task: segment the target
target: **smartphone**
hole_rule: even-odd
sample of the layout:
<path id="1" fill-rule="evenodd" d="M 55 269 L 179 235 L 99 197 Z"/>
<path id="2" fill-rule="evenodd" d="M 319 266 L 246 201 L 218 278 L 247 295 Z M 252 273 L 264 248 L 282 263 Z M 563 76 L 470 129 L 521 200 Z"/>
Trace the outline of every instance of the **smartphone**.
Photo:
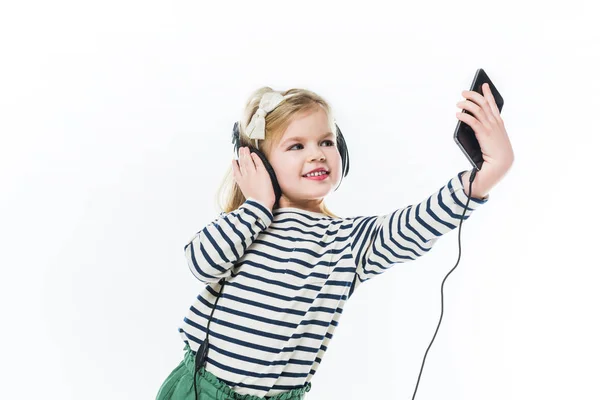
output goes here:
<path id="1" fill-rule="evenodd" d="M 473 130 L 467 123 L 459 120 L 455 129 L 454 136 L 454 140 L 470 162 L 478 170 L 480 170 L 483 163 L 483 159 L 481 149 Z M 470 90 L 483 95 L 482 86 L 484 83 L 488 83 L 499 110 L 501 111 L 503 106 L 504 102 L 502 97 L 484 70 L 480 68 L 476 71 L 475 76 L 471 85 Z M 464 109 L 461 111 L 474 117 L 474 115 L 470 112 Z"/>

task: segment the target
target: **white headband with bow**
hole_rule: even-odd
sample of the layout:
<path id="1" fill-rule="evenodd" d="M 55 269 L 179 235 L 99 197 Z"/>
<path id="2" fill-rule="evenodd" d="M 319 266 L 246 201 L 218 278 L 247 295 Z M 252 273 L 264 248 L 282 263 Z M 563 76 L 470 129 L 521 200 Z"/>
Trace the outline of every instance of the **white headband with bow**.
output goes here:
<path id="1" fill-rule="evenodd" d="M 254 139 L 256 147 L 258 148 L 258 140 L 265 140 L 265 118 L 267 114 L 273 110 L 285 99 L 292 97 L 292 95 L 283 96 L 277 92 L 270 92 L 263 95 L 260 102 L 259 107 L 252 117 L 251 120 L 246 129 L 246 134 L 250 139 Z"/>

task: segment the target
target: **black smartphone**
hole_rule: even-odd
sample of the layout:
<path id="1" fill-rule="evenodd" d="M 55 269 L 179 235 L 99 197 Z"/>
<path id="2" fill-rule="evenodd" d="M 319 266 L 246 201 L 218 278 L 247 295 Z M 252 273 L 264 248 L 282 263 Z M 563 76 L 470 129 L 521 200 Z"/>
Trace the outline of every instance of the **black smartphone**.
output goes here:
<path id="1" fill-rule="evenodd" d="M 480 170 L 483 163 L 483 159 L 481 149 L 473 130 L 467 123 L 459 120 L 455 129 L 454 136 L 454 140 L 470 162 L 478 170 Z M 484 70 L 480 68 L 476 72 L 475 76 L 471 85 L 470 91 L 478 92 L 479 94 L 483 95 L 482 86 L 484 83 L 488 83 L 499 110 L 501 111 L 504 102 L 502 97 Z M 470 112 L 464 109 L 461 111 L 474 117 L 474 115 Z"/>

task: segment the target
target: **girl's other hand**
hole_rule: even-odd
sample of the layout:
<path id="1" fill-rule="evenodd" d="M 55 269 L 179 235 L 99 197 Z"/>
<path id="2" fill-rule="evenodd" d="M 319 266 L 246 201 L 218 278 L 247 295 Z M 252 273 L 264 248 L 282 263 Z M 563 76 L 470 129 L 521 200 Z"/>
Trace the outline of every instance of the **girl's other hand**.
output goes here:
<path id="1" fill-rule="evenodd" d="M 252 198 L 260 202 L 272 210 L 275 202 L 275 195 L 271 179 L 261 159 L 255 154 L 250 152 L 248 148 L 244 146 L 239 148 L 239 161 L 234 159 L 232 161 L 234 179 L 240 188 L 246 199 Z"/>

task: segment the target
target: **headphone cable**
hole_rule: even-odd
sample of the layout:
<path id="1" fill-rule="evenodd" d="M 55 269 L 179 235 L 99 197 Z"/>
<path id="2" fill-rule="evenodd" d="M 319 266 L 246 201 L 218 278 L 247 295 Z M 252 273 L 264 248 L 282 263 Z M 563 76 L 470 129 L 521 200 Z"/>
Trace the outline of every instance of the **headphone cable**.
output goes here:
<path id="1" fill-rule="evenodd" d="M 412 399 L 413 400 L 415 399 L 416 394 L 427 355 L 436 336 L 440 326 L 442 320 L 444 309 L 444 303 L 443 292 L 444 284 L 449 275 L 455 270 L 460 260 L 461 252 L 461 245 L 460 236 L 463 219 L 469 204 L 471 198 L 472 186 L 473 181 L 477 173 L 477 169 L 473 167 L 469 180 L 469 190 L 468 199 L 463 211 L 459 225 L 459 231 L 458 235 L 459 243 L 459 254 L 458 259 L 456 264 L 447 274 L 443 280 L 441 286 L 441 313 L 439 321 L 436 329 L 432 339 L 424 355 L 421 367 Z"/>

